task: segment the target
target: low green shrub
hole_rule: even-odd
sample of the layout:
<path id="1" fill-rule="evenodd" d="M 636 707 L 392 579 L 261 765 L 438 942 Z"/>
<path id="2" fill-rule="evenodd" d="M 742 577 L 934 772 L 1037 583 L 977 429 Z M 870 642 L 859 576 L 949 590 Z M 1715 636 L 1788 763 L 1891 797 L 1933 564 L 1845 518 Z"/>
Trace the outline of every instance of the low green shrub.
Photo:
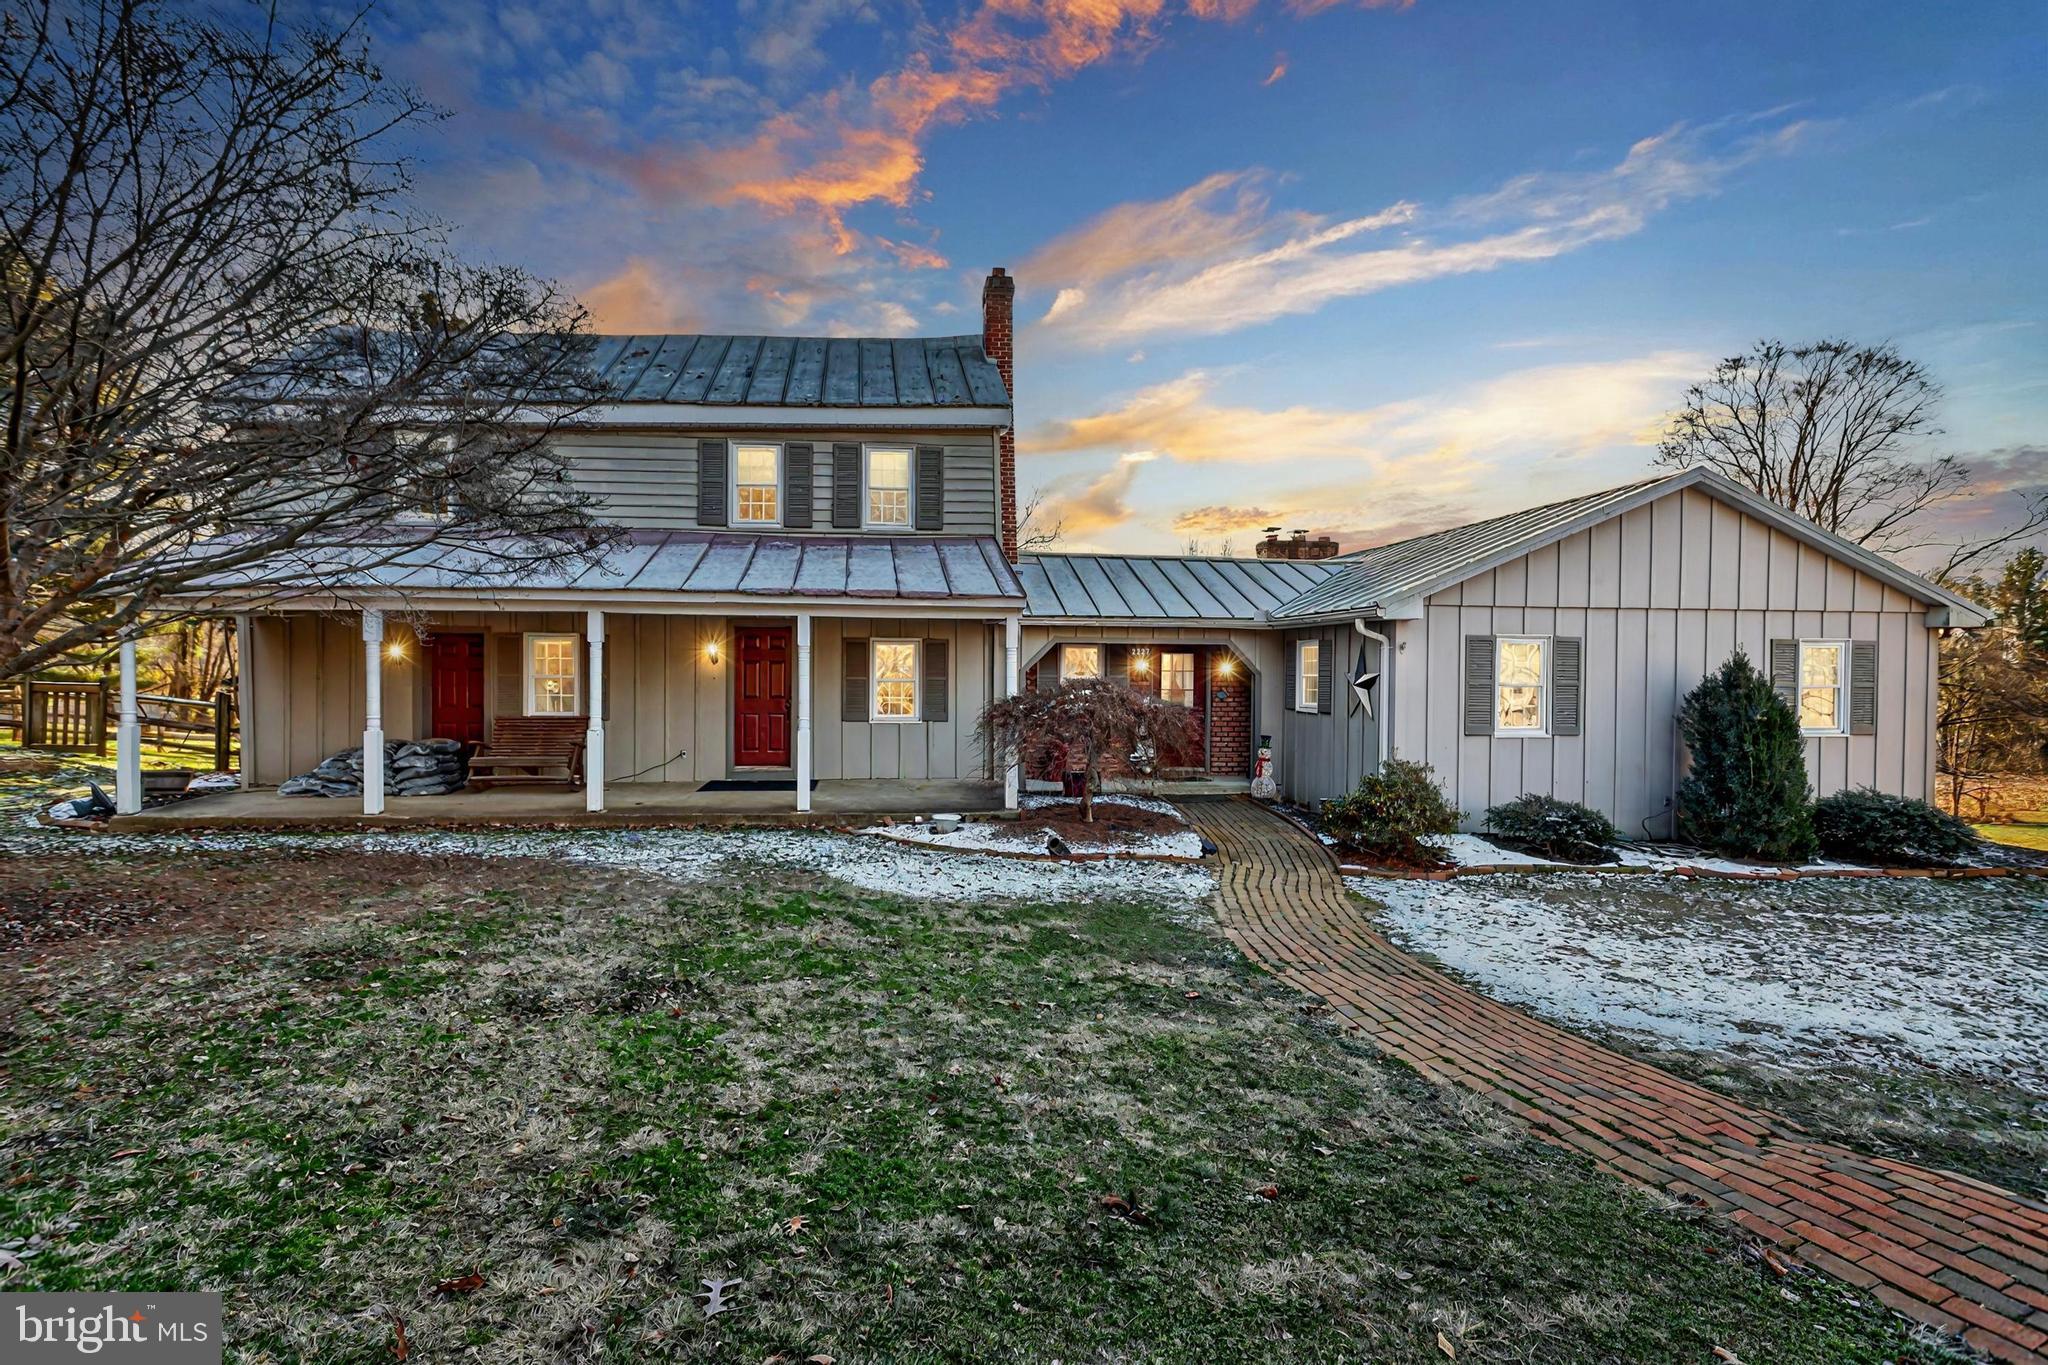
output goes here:
<path id="1" fill-rule="evenodd" d="M 1484 829 L 1502 843 L 1548 858 L 1583 863 L 1608 862 L 1622 836 L 1606 815 L 1581 804 L 1532 793 L 1487 809 Z"/>
<path id="2" fill-rule="evenodd" d="M 1444 797 L 1428 764 L 1393 758 L 1383 765 L 1382 772 L 1364 777 L 1354 791 L 1324 803 L 1320 817 L 1322 829 L 1345 850 L 1362 854 L 1378 861 L 1423 867 L 1437 867 L 1445 862 L 1443 851 L 1424 841 L 1456 832 L 1462 813 Z"/>
<path id="3" fill-rule="evenodd" d="M 1978 839 L 1968 824 L 1923 801 L 1892 795 L 1867 787 L 1835 794 L 1814 804 L 1814 827 L 1824 854 L 1842 860 L 1901 865 L 1949 865 L 1959 862 L 1977 846 Z"/>

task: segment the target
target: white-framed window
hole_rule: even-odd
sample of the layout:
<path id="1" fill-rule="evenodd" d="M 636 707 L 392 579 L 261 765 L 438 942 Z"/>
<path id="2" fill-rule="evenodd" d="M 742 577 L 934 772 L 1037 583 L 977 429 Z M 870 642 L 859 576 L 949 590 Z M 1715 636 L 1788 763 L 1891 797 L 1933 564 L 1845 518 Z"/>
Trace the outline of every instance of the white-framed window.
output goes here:
<path id="1" fill-rule="evenodd" d="M 1501 637 L 1495 640 L 1495 733 L 1506 736 L 1541 736 L 1547 732 L 1550 641 L 1545 637 Z"/>
<path id="2" fill-rule="evenodd" d="M 528 633 L 524 637 L 524 681 L 525 713 L 529 715 L 581 715 L 581 641 L 577 635 Z"/>
<path id="3" fill-rule="evenodd" d="M 1191 652 L 1162 651 L 1159 657 L 1159 684 L 1161 701 L 1192 707 L 1195 700 L 1195 655 Z"/>
<path id="4" fill-rule="evenodd" d="M 1797 713 L 1802 733 L 1809 735 L 1838 735 L 1847 733 L 1848 643 L 1840 640 L 1800 640 L 1797 679 Z"/>
<path id="5" fill-rule="evenodd" d="M 452 519 L 455 512 L 454 463 L 457 444 L 455 435 L 443 433 L 432 436 L 406 436 L 398 439 L 416 444 L 409 467 L 400 478 L 397 494 L 400 521 L 409 523 L 444 522 Z"/>
<path id="6" fill-rule="evenodd" d="M 780 521 L 780 501 L 782 450 L 779 444 L 735 443 L 732 450 L 733 492 L 731 521 L 736 525 L 777 525 Z"/>
<path id="7" fill-rule="evenodd" d="M 1060 646 L 1059 673 L 1061 682 L 1085 679 L 1101 679 L 1104 675 L 1103 646 L 1096 644 L 1069 644 Z"/>
<path id="8" fill-rule="evenodd" d="M 1320 641 L 1303 639 L 1295 644 L 1295 688 L 1294 707 L 1297 711 L 1314 712 L 1320 709 Z"/>
<path id="9" fill-rule="evenodd" d="M 864 526 L 869 529 L 908 529 L 912 526 L 914 453 L 911 448 L 898 446 L 866 446 L 864 450 L 865 476 Z"/>
<path id="10" fill-rule="evenodd" d="M 921 642 L 914 639 L 873 639 L 871 643 L 871 720 L 878 722 L 912 722 L 919 719 L 919 687 Z"/>

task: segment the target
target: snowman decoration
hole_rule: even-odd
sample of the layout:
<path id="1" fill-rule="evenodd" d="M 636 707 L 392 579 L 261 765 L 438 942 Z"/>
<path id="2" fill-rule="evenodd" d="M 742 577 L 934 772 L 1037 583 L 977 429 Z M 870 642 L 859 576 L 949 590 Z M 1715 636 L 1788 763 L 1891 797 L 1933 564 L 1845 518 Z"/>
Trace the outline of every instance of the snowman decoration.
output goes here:
<path id="1" fill-rule="evenodd" d="M 1268 801 L 1277 797 L 1277 791 L 1270 735 L 1260 735 L 1251 789 L 1252 797 Z"/>

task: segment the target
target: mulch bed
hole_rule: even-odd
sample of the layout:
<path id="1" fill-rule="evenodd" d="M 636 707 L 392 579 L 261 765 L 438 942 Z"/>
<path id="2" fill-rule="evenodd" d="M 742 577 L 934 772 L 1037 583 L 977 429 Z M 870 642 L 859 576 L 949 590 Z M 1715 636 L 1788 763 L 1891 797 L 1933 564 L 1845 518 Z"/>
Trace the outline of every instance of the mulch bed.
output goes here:
<path id="1" fill-rule="evenodd" d="M 1078 801 L 1031 807 L 1020 812 L 1017 821 L 1003 821 L 996 837 L 1022 848 L 1043 849 L 1047 829 L 1068 842 L 1135 844 L 1154 836 L 1182 833 L 1190 827 L 1177 815 L 1098 799 L 1094 806 L 1095 822 L 1083 822 Z"/>

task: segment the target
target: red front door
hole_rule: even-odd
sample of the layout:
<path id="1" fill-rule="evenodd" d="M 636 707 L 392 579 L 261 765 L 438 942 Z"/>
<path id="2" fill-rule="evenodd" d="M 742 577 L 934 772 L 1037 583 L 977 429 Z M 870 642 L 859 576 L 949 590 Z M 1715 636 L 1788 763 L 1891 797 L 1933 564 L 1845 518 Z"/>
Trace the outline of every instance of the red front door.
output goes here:
<path id="1" fill-rule="evenodd" d="M 484 737 L 484 637 L 479 634 L 438 634 L 433 637 L 431 651 L 432 736 L 466 742 L 481 742 Z"/>
<path id="2" fill-rule="evenodd" d="M 788 627 L 742 627 L 737 633 L 738 676 L 735 691 L 735 765 L 745 767 L 785 767 L 790 765 L 790 669 L 791 633 Z"/>

